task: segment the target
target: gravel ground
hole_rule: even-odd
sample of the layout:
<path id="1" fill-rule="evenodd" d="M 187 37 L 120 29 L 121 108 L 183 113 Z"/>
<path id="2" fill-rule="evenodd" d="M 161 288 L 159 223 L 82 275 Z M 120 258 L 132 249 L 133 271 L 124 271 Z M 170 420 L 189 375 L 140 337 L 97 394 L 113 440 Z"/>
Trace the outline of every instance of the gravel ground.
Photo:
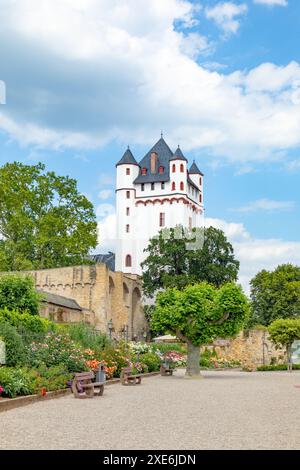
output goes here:
<path id="1" fill-rule="evenodd" d="M 300 372 L 248 373 L 234 371 L 218 372 L 203 372 L 204 380 L 185 379 L 183 370 L 178 370 L 173 377 L 156 376 L 143 379 L 141 386 L 125 387 L 118 384 L 106 387 L 103 398 L 76 400 L 71 395 L 0 413 L 0 449 L 108 449 L 116 450 L 157 449 L 300 449 L 300 389 L 294 386 L 300 384 Z"/>

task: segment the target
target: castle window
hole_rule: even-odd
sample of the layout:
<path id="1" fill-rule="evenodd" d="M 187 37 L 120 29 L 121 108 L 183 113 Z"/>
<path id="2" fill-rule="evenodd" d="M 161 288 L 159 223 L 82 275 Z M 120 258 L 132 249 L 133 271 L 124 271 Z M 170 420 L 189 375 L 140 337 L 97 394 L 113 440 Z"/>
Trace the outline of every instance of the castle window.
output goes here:
<path id="1" fill-rule="evenodd" d="M 163 172 L 164 174 L 164 167 L 162 166 L 161 165 L 158 169 L 158 173 L 162 174 Z"/>
<path id="2" fill-rule="evenodd" d="M 126 209 L 126 215 L 129 216 L 130 214 L 130 209 L 128 206 Z"/>
<path id="3" fill-rule="evenodd" d="M 129 233 L 130 231 L 130 226 L 128 223 L 126 226 L 126 233 Z"/>
<path id="4" fill-rule="evenodd" d="M 183 174 L 184 170 L 184 166 L 182 163 L 180 166 L 180 172 L 182 172 Z"/>
<path id="5" fill-rule="evenodd" d="M 151 183 L 151 190 L 154 190 L 155 188 L 155 183 Z"/>
<path id="6" fill-rule="evenodd" d="M 130 175 L 130 168 L 126 168 L 126 175 Z"/>
<path id="7" fill-rule="evenodd" d="M 148 174 L 147 173 L 147 169 L 146 168 L 142 168 L 141 170 L 141 174 L 144 175 Z"/>
<path id="8" fill-rule="evenodd" d="M 144 191 L 145 187 L 145 185 L 143 182 L 141 185 L 141 191 Z"/>
<path id="9" fill-rule="evenodd" d="M 199 199 L 200 203 L 202 203 L 202 194 L 200 194 Z"/>
<path id="10" fill-rule="evenodd" d="M 176 190 L 176 185 L 174 181 L 172 184 L 172 189 L 173 191 Z"/>
<path id="11" fill-rule="evenodd" d="M 128 254 L 126 257 L 125 262 L 125 266 L 128 267 L 132 267 L 132 260 L 131 255 Z"/>
<path id="12" fill-rule="evenodd" d="M 130 191 L 126 191 L 126 198 L 129 199 L 130 199 Z"/>
<path id="13" fill-rule="evenodd" d="M 184 184 L 182 181 L 180 184 L 180 190 L 183 191 L 184 191 Z"/>
<path id="14" fill-rule="evenodd" d="M 165 184 L 163 181 L 161 184 L 161 189 L 164 190 L 165 188 Z"/>
<path id="15" fill-rule="evenodd" d="M 172 172 L 175 173 L 176 171 L 176 166 L 174 163 L 172 166 Z"/>
<path id="16" fill-rule="evenodd" d="M 201 187 L 202 183 L 202 178 L 200 176 L 199 180 L 199 184 Z"/>
<path id="17" fill-rule="evenodd" d="M 165 225 L 165 213 L 160 213 L 159 220 L 159 225 L 160 227 L 164 227 Z"/>

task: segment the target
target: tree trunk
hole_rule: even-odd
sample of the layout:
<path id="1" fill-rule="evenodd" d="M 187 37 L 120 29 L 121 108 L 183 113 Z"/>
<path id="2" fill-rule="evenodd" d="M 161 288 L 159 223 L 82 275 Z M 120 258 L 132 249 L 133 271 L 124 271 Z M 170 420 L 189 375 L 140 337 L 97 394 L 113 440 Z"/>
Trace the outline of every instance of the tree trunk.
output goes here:
<path id="1" fill-rule="evenodd" d="M 189 378 L 202 378 L 202 376 L 200 373 L 200 363 L 199 365 L 200 357 L 200 347 L 198 346 L 194 346 L 193 342 L 187 341 L 187 363 L 186 372 L 185 376 Z"/>

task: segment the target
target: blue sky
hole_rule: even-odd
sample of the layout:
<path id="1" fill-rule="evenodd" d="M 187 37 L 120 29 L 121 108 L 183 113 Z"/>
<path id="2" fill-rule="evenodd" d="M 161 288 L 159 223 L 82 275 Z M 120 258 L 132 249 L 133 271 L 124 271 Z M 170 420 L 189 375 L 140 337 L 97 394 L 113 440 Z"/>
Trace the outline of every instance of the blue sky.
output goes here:
<path id="1" fill-rule="evenodd" d="M 194 158 L 205 175 L 206 223 L 222 228 L 233 243 L 241 265 L 240 280 L 246 288 L 250 277 L 264 267 L 270 269 L 282 262 L 300 263 L 299 177 L 300 173 L 300 2 L 296 0 L 254 0 L 234 1 L 204 0 L 55 0 L 0 0 L 0 79 L 6 84 L 6 104 L 0 104 L 0 163 L 17 160 L 30 164 L 43 161 L 48 169 L 77 178 L 80 190 L 92 200 L 98 215 L 101 236 L 98 252 L 114 248 L 114 180 L 115 164 L 129 144 L 136 158 L 140 159 L 159 138 L 161 128 L 168 144 L 175 149 L 178 143 L 191 162 Z"/>

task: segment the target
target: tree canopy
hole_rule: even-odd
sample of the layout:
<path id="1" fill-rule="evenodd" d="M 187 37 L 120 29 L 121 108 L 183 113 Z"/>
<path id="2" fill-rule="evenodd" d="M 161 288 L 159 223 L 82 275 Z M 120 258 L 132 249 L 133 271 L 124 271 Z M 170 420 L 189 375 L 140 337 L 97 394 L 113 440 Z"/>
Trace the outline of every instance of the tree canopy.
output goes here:
<path id="1" fill-rule="evenodd" d="M 15 162 L 5 164 L 0 170 L 0 270 L 5 271 L 48 268 L 78 264 L 86 258 L 90 248 L 94 248 L 97 243 L 97 224 L 92 203 L 78 191 L 76 181 L 66 176 L 58 176 L 53 172 L 45 172 L 45 166 L 41 163 L 31 166 Z"/>
<path id="2" fill-rule="evenodd" d="M 233 336 L 239 332 L 247 319 L 249 310 L 247 299 L 240 286 L 233 283 L 228 283 L 223 285 L 219 288 L 205 282 L 187 286 L 181 290 L 174 288 L 170 288 L 163 292 L 158 293 L 154 310 L 151 317 L 151 325 L 154 330 L 175 335 L 180 339 L 188 343 L 188 366 L 187 371 L 188 375 L 195 375 L 199 374 L 199 346 L 210 343 L 218 337 L 224 338 Z"/>
<path id="3" fill-rule="evenodd" d="M 270 336 L 271 340 L 276 344 L 274 345 L 285 347 L 287 351 L 288 363 L 288 369 L 292 371 L 291 358 L 291 347 L 294 341 L 300 340 L 300 318 L 295 319 L 278 319 L 272 322 L 268 329 Z"/>
<path id="4" fill-rule="evenodd" d="M 39 311 L 39 303 L 42 297 L 36 290 L 33 278 L 30 276 L 25 276 L 10 274 L 8 275 L 0 276 L 0 309 L 6 309 L 10 311 L 16 311 L 22 313 L 26 312 L 32 315 L 38 315 Z"/>
<path id="5" fill-rule="evenodd" d="M 261 270 L 250 282 L 251 288 L 251 313 L 250 326 L 256 324 L 262 324 L 267 326 L 273 321 L 278 318 L 285 318 L 300 317 L 300 267 L 289 264 L 279 265 L 274 271 Z"/>
<path id="6" fill-rule="evenodd" d="M 167 236 L 164 230 L 160 231 L 159 235 L 151 239 L 146 250 L 148 256 L 142 264 L 143 274 L 143 284 L 145 294 L 151 297 L 157 290 L 172 287 L 183 288 L 188 285 L 199 282 L 206 281 L 218 287 L 227 282 L 236 281 L 239 268 L 239 263 L 235 258 L 233 248 L 222 231 L 212 227 L 204 229 L 202 235 L 202 243 L 199 247 L 195 243 L 195 249 L 190 249 L 191 239 L 196 236 L 196 230 L 188 231 L 184 231 L 183 227 L 179 226 L 175 228 L 168 229 Z M 178 233 L 185 233 L 182 237 L 178 237 Z"/>

